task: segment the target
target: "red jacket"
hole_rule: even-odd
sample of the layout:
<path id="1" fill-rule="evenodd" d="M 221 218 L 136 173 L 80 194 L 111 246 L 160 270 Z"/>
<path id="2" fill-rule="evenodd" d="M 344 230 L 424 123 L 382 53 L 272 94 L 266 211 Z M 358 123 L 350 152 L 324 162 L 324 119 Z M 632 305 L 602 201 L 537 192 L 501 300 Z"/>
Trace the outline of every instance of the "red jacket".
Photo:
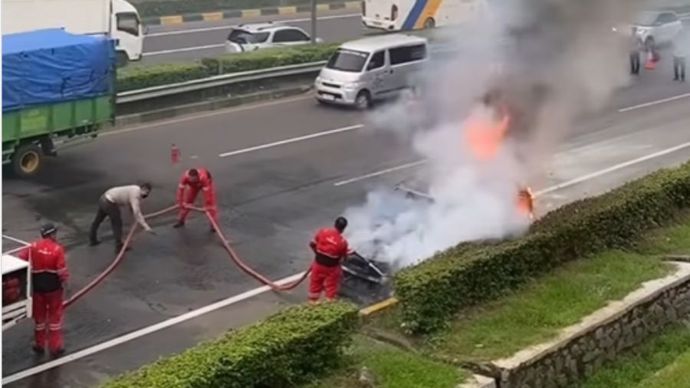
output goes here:
<path id="1" fill-rule="evenodd" d="M 187 186 L 197 190 L 201 189 L 205 191 L 210 190 L 212 182 L 211 176 L 207 169 L 201 168 L 197 168 L 198 176 L 199 178 L 197 182 L 192 182 L 189 175 L 189 170 L 185 171 L 180 179 L 177 194 L 177 202 L 181 204 L 184 199 L 184 192 Z"/>
<path id="2" fill-rule="evenodd" d="M 348 255 L 349 251 L 348 242 L 336 228 L 323 228 L 318 231 L 310 245 L 317 255 L 321 255 L 329 257 L 329 258 L 338 260 L 343 259 Z"/>
<path id="3" fill-rule="evenodd" d="M 65 260 L 64 248 L 60 244 L 49 238 L 44 238 L 33 243 L 28 247 L 20 252 L 18 256 L 22 259 L 31 262 L 32 284 L 34 292 L 52 292 L 62 288 L 64 283 L 68 280 L 69 275 Z"/>

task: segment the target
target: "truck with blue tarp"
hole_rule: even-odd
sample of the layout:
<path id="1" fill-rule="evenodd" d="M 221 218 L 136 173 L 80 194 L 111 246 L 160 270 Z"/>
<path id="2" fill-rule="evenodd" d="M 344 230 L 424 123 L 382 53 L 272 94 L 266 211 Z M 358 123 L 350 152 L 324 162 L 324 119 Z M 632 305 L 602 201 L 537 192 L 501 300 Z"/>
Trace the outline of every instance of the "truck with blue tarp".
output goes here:
<path id="1" fill-rule="evenodd" d="M 75 35 L 60 29 L 45 29 L 30 32 L 2 35 L 2 119 L 3 165 L 10 164 L 17 175 L 24 177 L 36 174 L 42 168 L 44 156 L 56 156 L 58 147 L 76 140 L 95 138 L 104 125 L 113 124 L 115 119 L 115 102 L 116 58 L 114 42 L 105 35 Z"/>

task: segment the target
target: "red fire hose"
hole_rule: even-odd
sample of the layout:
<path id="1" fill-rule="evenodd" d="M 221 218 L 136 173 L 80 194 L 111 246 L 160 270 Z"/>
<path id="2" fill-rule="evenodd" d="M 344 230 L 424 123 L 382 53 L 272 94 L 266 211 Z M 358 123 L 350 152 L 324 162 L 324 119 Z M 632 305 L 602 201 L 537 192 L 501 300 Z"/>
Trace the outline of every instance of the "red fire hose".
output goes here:
<path id="1" fill-rule="evenodd" d="M 130 230 L 123 244 L 123 246 L 111 264 L 106 269 L 87 285 L 78 291 L 67 300 L 63 302 L 63 307 L 67 308 L 100 283 L 119 265 L 124 257 L 124 254 L 132 239 L 137 228 L 138 224 L 135 223 Z M 177 205 L 166 208 L 160 211 L 145 215 L 145 218 L 151 218 L 156 217 L 177 209 Z"/>
<path id="2" fill-rule="evenodd" d="M 269 286 L 273 291 L 287 291 L 293 289 L 306 279 L 311 271 L 310 267 L 300 278 L 293 282 L 282 285 L 279 285 L 268 279 L 251 268 L 240 258 L 231 246 L 216 221 L 207 210 L 199 208 L 193 208 L 191 209 L 203 212 L 209 220 L 225 249 L 234 263 L 246 273 L 265 285 Z"/>
<path id="3" fill-rule="evenodd" d="M 224 247 L 234 264 L 246 273 L 265 285 L 269 286 L 273 291 L 287 291 L 295 288 L 308 277 L 311 269 L 307 270 L 299 280 L 283 285 L 279 285 L 255 271 L 244 262 L 231 247 L 227 239 L 221 230 L 218 224 L 208 211 L 202 208 L 191 207 L 192 210 L 198 211 L 204 213 L 210 221 Z M 130 230 L 123 244 L 123 246 L 111 264 L 100 274 L 88 284 L 74 294 L 67 300 L 63 302 L 63 307 L 67 308 L 86 294 L 99 284 L 120 264 L 124 257 L 124 253 L 131 242 L 138 225 L 135 223 Z M 175 205 L 154 213 L 148 214 L 144 218 L 153 218 L 165 214 L 178 208 L 179 207 Z"/>

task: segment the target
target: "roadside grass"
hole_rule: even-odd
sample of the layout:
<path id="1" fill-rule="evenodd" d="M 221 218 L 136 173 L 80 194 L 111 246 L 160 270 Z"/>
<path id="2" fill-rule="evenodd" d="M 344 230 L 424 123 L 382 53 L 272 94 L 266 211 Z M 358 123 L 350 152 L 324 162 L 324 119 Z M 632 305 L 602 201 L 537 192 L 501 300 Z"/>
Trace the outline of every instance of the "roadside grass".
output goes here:
<path id="1" fill-rule="evenodd" d="M 424 352 L 455 361 L 486 361 L 509 356 L 522 349 L 554 338 L 562 328 L 578 323 L 584 317 L 605 306 L 608 301 L 620 299 L 640 286 L 643 282 L 664 276 L 672 270 L 671 265 L 660 260 L 663 254 L 690 254 L 690 216 L 686 215 L 674 226 L 653 231 L 632 251 L 613 250 L 568 263 L 497 300 L 467 309 L 452 321 L 447 329 L 424 338 L 411 338 L 402 334 L 398 310 L 392 309 L 373 318 L 368 324 L 369 328 L 387 333 L 413 343 Z"/>
<path id="2" fill-rule="evenodd" d="M 617 251 L 610 251 L 585 260 L 568 263 L 553 272 L 512 294 L 493 302 L 469 310 L 452 322 L 450 328 L 430 338 L 428 342 L 432 352 L 444 356 L 466 361 L 486 361 L 509 356 L 523 348 L 543 342 L 556 336 L 561 329 L 576 323 L 584 317 L 605 306 L 608 301 L 620 299 L 637 288 L 643 282 L 660 277 L 670 271 L 670 265 L 642 255 Z"/>
<path id="3" fill-rule="evenodd" d="M 652 338 L 634 349 L 634 351 L 622 356 L 582 382 L 580 388 L 690 388 L 690 327 L 687 323 L 677 325 Z"/>
<path id="4" fill-rule="evenodd" d="M 330 375 L 318 381 L 307 386 L 307 388 L 359 388 L 364 386 L 374 386 L 384 388 L 453 388 L 463 381 L 468 376 L 467 372 L 463 371 L 456 367 L 428 359 L 418 354 L 405 351 L 391 345 L 380 342 L 358 334 L 354 339 L 353 344 L 348 350 L 346 360 L 343 366 Z M 363 368 L 366 368 L 367 372 L 373 379 L 372 385 L 365 384 L 359 381 Z"/>

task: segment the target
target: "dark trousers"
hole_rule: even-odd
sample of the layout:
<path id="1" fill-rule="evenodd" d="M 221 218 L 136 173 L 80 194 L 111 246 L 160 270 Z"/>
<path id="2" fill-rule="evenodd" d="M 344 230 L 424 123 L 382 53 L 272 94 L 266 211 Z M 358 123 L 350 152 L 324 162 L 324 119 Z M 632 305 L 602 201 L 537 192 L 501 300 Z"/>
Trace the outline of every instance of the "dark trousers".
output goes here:
<path id="1" fill-rule="evenodd" d="M 679 79 L 683 81 L 685 80 L 685 76 L 686 60 L 684 57 L 674 57 L 673 59 L 674 71 L 674 80 L 679 80 Z"/>
<path id="2" fill-rule="evenodd" d="M 91 243 L 95 243 L 98 241 L 97 234 L 99 227 L 106 217 L 110 218 L 113 233 L 115 240 L 116 247 L 120 247 L 122 244 L 122 220 L 119 206 L 109 201 L 103 195 L 99 200 L 97 214 L 91 226 L 90 235 L 90 239 Z"/>
<path id="3" fill-rule="evenodd" d="M 640 68 L 641 59 L 641 55 L 639 51 L 635 52 L 630 53 L 630 68 L 631 74 L 639 74 Z"/>

